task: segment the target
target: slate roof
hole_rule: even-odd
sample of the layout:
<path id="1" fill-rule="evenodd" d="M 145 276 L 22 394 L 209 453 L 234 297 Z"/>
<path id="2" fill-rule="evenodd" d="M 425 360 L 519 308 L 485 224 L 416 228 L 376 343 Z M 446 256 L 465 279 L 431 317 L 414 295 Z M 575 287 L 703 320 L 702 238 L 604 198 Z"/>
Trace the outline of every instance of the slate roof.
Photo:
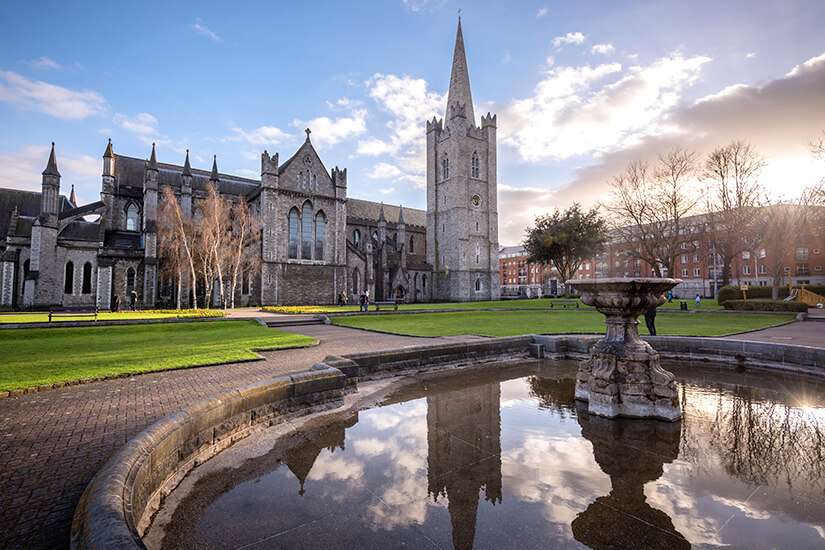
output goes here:
<path id="1" fill-rule="evenodd" d="M 17 206 L 18 214 L 21 218 L 28 217 L 33 219 L 29 221 L 29 230 L 27 234 L 30 234 L 31 221 L 40 214 L 41 192 L 36 192 L 4 188 L 0 188 L 0 240 L 4 241 L 8 233 L 9 224 L 12 213 Z M 70 209 L 74 207 L 64 195 L 60 196 L 60 212 Z M 19 221 L 17 235 L 21 235 Z"/>
<path id="2" fill-rule="evenodd" d="M 377 221 L 380 215 L 381 203 L 359 199 L 347 198 L 347 217 L 362 219 Z M 406 225 L 426 226 L 426 211 L 404 207 L 404 217 Z M 400 207 L 384 203 L 383 206 L 386 219 L 391 223 L 393 223 L 398 220 Z"/>
<path id="3" fill-rule="evenodd" d="M 89 222 L 81 220 L 76 220 L 71 223 L 59 234 L 58 238 L 68 240 L 95 242 L 99 242 L 100 238 L 100 226 L 99 222 Z"/>
<path id="4" fill-rule="evenodd" d="M 127 186 L 142 188 L 145 174 L 145 160 L 115 154 L 115 176 L 120 186 Z M 220 181 L 218 190 L 223 194 L 247 197 L 258 191 L 260 181 L 224 174 L 219 174 Z M 182 178 L 183 166 L 158 162 L 158 179 L 159 187 L 169 186 L 178 190 L 182 184 Z M 211 171 L 191 169 L 193 178 L 192 185 L 193 190 L 203 191 L 211 175 Z"/>

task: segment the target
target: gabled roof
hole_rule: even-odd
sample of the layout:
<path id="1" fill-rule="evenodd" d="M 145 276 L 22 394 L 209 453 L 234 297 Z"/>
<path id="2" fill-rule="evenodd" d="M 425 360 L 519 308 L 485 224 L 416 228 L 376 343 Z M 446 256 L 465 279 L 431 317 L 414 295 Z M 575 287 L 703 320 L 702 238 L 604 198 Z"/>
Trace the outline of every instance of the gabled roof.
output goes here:
<path id="1" fill-rule="evenodd" d="M 40 215 L 41 193 L 37 192 L 4 188 L 0 188 L 0 241 L 5 240 L 7 235 L 12 212 L 17 206 L 19 218 L 35 218 Z M 74 207 L 65 196 L 61 194 L 60 199 L 59 210 L 61 213 Z M 21 228 L 18 221 L 18 228 L 17 235 L 21 235 Z"/>
<path id="2" fill-rule="evenodd" d="M 355 218 L 374 221 L 376 222 L 380 219 L 381 203 L 359 199 L 347 198 L 347 214 L 348 218 Z M 404 212 L 405 224 L 426 227 L 426 211 L 405 207 Z M 398 219 L 401 207 L 384 203 L 383 206 L 386 218 L 391 220 Z"/>
<path id="3" fill-rule="evenodd" d="M 94 242 L 100 242 L 100 222 L 89 222 L 81 220 L 77 220 L 72 222 L 58 235 L 58 239 Z"/>

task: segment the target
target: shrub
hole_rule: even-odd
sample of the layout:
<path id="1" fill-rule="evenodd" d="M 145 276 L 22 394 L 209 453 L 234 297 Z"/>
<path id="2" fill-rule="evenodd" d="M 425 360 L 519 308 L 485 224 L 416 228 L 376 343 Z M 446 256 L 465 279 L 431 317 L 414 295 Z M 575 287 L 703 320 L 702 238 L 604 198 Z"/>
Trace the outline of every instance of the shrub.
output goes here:
<path id="1" fill-rule="evenodd" d="M 808 307 L 806 303 L 795 301 L 776 301 L 768 299 L 750 299 L 746 300 L 728 300 L 723 303 L 723 307 L 728 310 L 745 311 L 768 311 L 791 312 L 808 312 Z"/>

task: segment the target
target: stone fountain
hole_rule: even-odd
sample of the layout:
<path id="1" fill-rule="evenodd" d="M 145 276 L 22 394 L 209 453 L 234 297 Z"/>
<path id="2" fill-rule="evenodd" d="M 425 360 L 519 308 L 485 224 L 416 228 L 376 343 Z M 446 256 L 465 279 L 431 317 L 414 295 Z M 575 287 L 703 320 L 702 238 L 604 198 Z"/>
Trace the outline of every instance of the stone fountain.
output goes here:
<path id="1" fill-rule="evenodd" d="M 660 278 L 606 278 L 571 280 L 565 283 L 582 292 L 582 303 L 593 307 L 606 316 L 606 336 L 591 348 L 589 358 L 580 363 L 576 382 L 575 399 L 588 402 L 588 413 L 610 418 L 623 417 L 652 418 L 673 421 L 681 419 L 681 410 L 673 374 L 660 367 L 659 354 L 647 343 L 640 338 L 638 332 L 638 315 L 665 302 L 664 293 L 680 283 L 680 279 Z"/>

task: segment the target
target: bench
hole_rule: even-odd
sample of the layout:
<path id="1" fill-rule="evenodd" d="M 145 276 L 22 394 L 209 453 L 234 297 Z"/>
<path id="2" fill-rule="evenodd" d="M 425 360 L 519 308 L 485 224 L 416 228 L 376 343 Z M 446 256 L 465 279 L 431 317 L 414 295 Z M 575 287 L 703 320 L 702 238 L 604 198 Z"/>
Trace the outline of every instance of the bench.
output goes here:
<path id="1" fill-rule="evenodd" d="M 375 311 L 380 311 L 380 307 L 393 307 L 394 310 L 398 310 L 398 301 L 378 301 L 371 305 L 375 305 Z"/>
<path id="2" fill-rule="evenodd" d="M 96 323 L 99 309 L 95 306 L 51 306 L 49 312 L 49 323 L 51 323 L 53 316 L 93 316 Z"/>
<path id="3" fill-rule="evenodd" d="M 555 299 L 550 301 L 550 308 L 552 309 L 557 305 L 565 308 L 572 307 L 579 308 L 579 300 L 565 300 Z"/>

